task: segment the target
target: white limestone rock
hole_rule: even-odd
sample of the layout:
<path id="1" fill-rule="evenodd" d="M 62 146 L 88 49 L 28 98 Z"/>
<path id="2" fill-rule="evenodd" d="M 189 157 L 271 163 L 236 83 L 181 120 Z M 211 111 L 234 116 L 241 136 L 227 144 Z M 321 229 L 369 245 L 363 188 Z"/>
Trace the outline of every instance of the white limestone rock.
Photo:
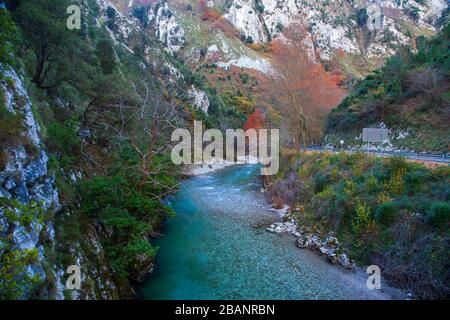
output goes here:
<path id="1" fill-rule="evenodd" d="M 190 98 L 190 103 L 196 108 L 201 110 L 205 113 L 208 113 L 209 106 L 210 104 L 209 99 L 206 93 L 198 89 L 197 89 L 193 84 L 191 88 L 188 92 L 188 94 Z"/>
<path id="2" fill-rule="evenodd" d="M 423 5 L 415 1 L 404 2 L 402 7 L 398 0 L 356 0 L 352 2 L 344 0 L 336 0 L 325 2 L 320 2 L 313 0 L 288 0 L 284 1 L 274 0 L 234 0 L 231 6 L 223 16 L 236 27 L 245 39 L 251 38 L 254 42 L 267 42 L 271 39 L 278 36 L 283 29 L 291 23 L 301 21 L 310 28 L 310 35 L 314 42 L 314 47 L 323 59 L 330 59 L 334 50 L 342 50 L 346 53 L 367 55 L 369 57 L 382 57 L 393 53 L 394 48 L 402 44 L 408 43 L 412 38 L 402 24 L 402 20 L 421 28 L 435 30 L 434 25 L 447 5 L 446 0 L 428 0 Z M 377 3 L 383 16 L 379 30 L 374 30 L 371 41 L 364 48 L 355 35 L 361 32 L 361 27 L 353 17 L 361 10 L 367 8 L 373 3 Z M 418 8 L 419 12 L 417 20 L 410 14 L 412 6 Z"/>
<path id="3" fill-rule="evenodd" d="M 185 44 L 186 41 L 184 29 L 178 23 L 174 14 L 170 9 L 166 1 L 157 1 L 156 3 L 152 4 L 148 12 L 148 21 L 152 24 L 155 31 L 155 34 L 158 38 L 164 45 L 166 47 L 167 51 L 173 54 L 177 53 Z"/>

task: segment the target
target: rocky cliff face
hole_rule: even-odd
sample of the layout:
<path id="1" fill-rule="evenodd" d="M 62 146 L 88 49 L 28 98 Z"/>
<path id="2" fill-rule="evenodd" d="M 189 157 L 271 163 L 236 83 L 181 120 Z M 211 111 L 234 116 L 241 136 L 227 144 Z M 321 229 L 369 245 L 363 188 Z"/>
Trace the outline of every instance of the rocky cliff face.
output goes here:
<path id="1" fill-rule="evenodd" d="M 300 1 L 296 0 L 281 1 L 277 0 L 235 0 L 224 16 L 240 31 L 243 36 L 256 42 L 266 42 L 273 38 L 278 36 L 283 29 L 294 21 L 303 20 L 310 28 L 310 32 L 313 38 L 322 58 L 329 59 L 332 50 L 341 49 L 349 53 L 361 54 L 370 57 L 382 56 L 393 53 L 395 47 L 409 42 L 421 30 L 432 31 L 437 20 L 447 5 L 445 0 L 415 1 L 379 0 L 381 1 L 363 0 L 356 1 L 340 0 L 322 2 L 307 0 Z M 371 35 L 366 35 L 367 39 L 363 39 L 363 31 L 367 31 Z"/>
<path id="2" fill-rule="evenodd" d="M 0 73 L 3 80 L 0 84 L 0 88 L 5 98 L 5 105 L 9 112 L 20 115 L 23 120 L 22 142 L 2 150 L 4 159 L 4 167 L 0 172 L 0 196 L 9 199 L 16 199 L 25 204 L 35 203 L 50 213 L 54 213 L 60 208 L 58 192 L 55 186 L 55 177 L 48 170 L 48 157 L 43 147 L 40 135 L 40 128 L 33 113 L 33 107 L 22 80 L 15 71 L 8 66 L 0 65 Z M 51 242 L 54 246 L 54 224 L 49 220 L 34 216 L 30 224 L 26 226 L 19 221 L 10 221 L 6 215 L 5 208 L 0 208 L 0 238 L 11 237 L 12 241 L 12 249 L 21 251 L 37 249 L 38 253 L 38 262 L 29 267 L 27 272 L 31 275 L 38 275 L 41 280 L 45 280 L 49 276 L 44 270 L 48 253 L 44 248 L 44 242 Z M 18 209 L 16 213 L 20 216 L 25 214 Z"/>
<path id="3" fill-rule="evenodd" d="M 284 29 L 295 22 L 300 22 L 308 27 L 311 45 L 317 56 L 326 61 L 337 58 L 344 53 L 364 60 L 366 65 L 371 64 L 371 68 L 378 67 L 385 57 L 392 55 L 399 46 L 405 44 L 413 44 L 417 36 L 423 35 L 428 36 L 436 32 L 438 21 L 443 11 L 448 7 L 446 0 L 428 0 L 424 1 L 404 0 L 339 0 L 327 1 L 305 0 L 212 0 L 204 2 L 207 7 L 217 12 L 237 30 L 238 36 L 209 27 L 206 34 L 200 6 L 196 3 L 181 4 L 174 0 L 167 0 L 162 7 L 171 7 L 174 17 L 169 18 L 186 30 L 183 54 L 188 61 L 195 63 L 199 62 L 201 50 L 207 52 L 214 51 L 215 60 L 225 64 L 240 65 L 236 63 L 240 59 L 253 60 L 252 65 L 243 67 L 264 71 L 268 69 L 259 66 L 268 62 L 259 53 L 248 49 L 244 44 L 255 43 L 267 43 L 279 36 Z M 345 61 L 350 67 L 354 67 L 355 61 Z M 166 42 L 165 37 L 161 41 Z"/>
<path id="4" fill-rule="evenodd" d="M 45 123 L 40 118 L 40 110 L 32 101 L 32 94 L 27 90 L 29 75 L 23 70 L 0 64 L 0 88 L 1 108 L 5 107 L 8 113 L 20 116 L 20 139 L 10 138 L 17 142 L 5 144 L 1 141 L 0 160 L 0 200 L 8 199 L 19 205 L 14 210 L 20 218 L 13 220 L 9 218 L 7 208 L 0 202 L 0 255 L 4 252 L 4 246 L 7 241 L 10 249 L 19 251 L 34 250 L 38 253 L 37 261 L 27 267 L 26 272 L 30 277 L 38 275 L 41 285 L 38 293 L 33 289 L 25 287 L 23 298 L 34 297 L 56 299 L 115 299 L 136 297 L 133 289 L 127 281 L 119 280 L 109 263 L 101 240 L 110 237 L 112 232 L 102 224 L 90 221 L 80 221 L 76 211 L 77 203 L 67 203 L 65 198 L 68 192 L 73 193 L 77 184 L 85 175 L 81 165 L 63 169 L 52 165 L 51 156 L 46 148 L 44 141 Z M 184 32 L 177 22 L 165 1 L 155 1 L 147 12 L 149 25 L 145 27 L 139 19 L 124 11 L 119 10 L 120 1 L 96 0 L 85 3 L 83 24 L 94 20 L 93 27 L 106 30 L 116 48 L 123 48 L 137 59 L 135 51 L 143 32 L 151 33 L 152 39 L 158 38 L 163 45 L 158 45 L 154 40 L 143 43 L 144 61 L 140 62 L 143 72 L 152 72 L 156 69 L 163 78 L 186 96 L 186 100 L 206 113 L 209 106 L 208 96 L 196 86 L 187 86 L 182 72 L 175 66 L 176 62 L 173 57 L 184 45 Z M 140 282 L 153 269 L 153 260 L 143 257 L 130 272 L 130 278 Z M 65 283 L 70 273 L 66 268 L 71 265 L 80 266 L 82 286 L 80 290 L 68 290 Z M 21 205 L 34 205 L 42 210 L 43 216 L 36 214 L 30 223 L 24 224 L 20 223 Z M 49 101 L 53 99 L 56 106 L 63 108 L 70 103 L 57 97 L 48 97 Z M 168 70 L 167 75 L 161 69 Z M 71 229 L 82 228 L 78 231 Z"/>
<path id="5" fill-rule="evenodd" d="M 5 105 L 9 112 L 22 115 L 24 128 L 22 134 L 25 142 L 3 150 L 6 158 L 5 167 L 0 173 L 0 197 L 18 201 L 23 204 L 30 204 L 34 203 L 43 210 L 44 218 L 36 214 L 29 225 L 25 225 L 18 221 L 9 221 L 4 207 L 0 207 L 0 238 L 4 239 L 10 237 L 12 241 L 11 249 L 20 251 L 29 250 L 38 250 L 38 260 L 28 267 L 26 271 L 30 277 L 38 276 L 41 283 L 46 284 L 39 294 L 41 298 L 70 299 L 106 299 L 119 298 L 119 293 L 106 262 L 105 254 L 99 240 L 98 233 L 94 227 L 90 227 L 83 238 L 68 244 L 60 241 L 57 230 L 71 212 L 60 211 L 64 203 L 60 204 L 59 193 L 55 183 L 55 175 L 49 171 L 49 159 L 41 139 L 41 130 L 33 111 L 33 105 L 23 82 L 17 73 L 10 67 L 1 65 L 0 71 L 2 79 L 0 86 L 5 98 Z M 91 284 L 79 290 L 66 290 L 67 266 L 57 258 L 63 252 L 72 258 L 70 264 L 81 266 L 81 282 Z M 75 173 L 68 173 L 66 178 L 74 184 L 81 175 L 81 172 Z M 127 293 L 122 291 L 124 297 L 132 295 L 131 288 Z M 20 208 L 16 210 L 19 216 L 26 214 Z M 24 299 L 32 293 L 24 289 Z"/>
<path id="6" fill-rule="evenodd" d="M 148 11 L 148 20 L 152 27 L 156 35 L 170 53 L 173 54 L 177 53 L 185 44 L 185 35 L 184 30 L 178 23 L 176 18 L 165 1 L 158 1 L 151 5 Z"/>

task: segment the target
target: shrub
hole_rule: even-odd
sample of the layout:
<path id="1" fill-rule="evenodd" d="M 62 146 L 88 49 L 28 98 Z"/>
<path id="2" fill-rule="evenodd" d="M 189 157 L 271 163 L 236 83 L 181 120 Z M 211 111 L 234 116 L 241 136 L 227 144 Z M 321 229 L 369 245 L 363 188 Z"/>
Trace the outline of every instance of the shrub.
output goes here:
<path id="1" fill-rule="evenodd" d="M 110 40 L 105 39 L 101 39 L 97 44 L 96 49 L 96 54 L 99 61 L 100 66 L 104 74 L 112 74 L 114 71 L 116 67 L 115 54 L 114 50 L 113 45 Z"/>
<path id="2" fill-rule="evenodd" d="M 427 214 L 427 219 L 429 223 L 436 227 L 443 227 L 447 226 L 450 221 L 450 204 L 447 202 L 436 202 L 431 205 L 431 207 Z"/>
<path id="3" fill-rule="evenodd" d="M 297 218 L 299 222 L 310 228 L 318 228 L 324 232 L 333 231 L 356 261 L 363 264 L 379 264 L 386 274 L 386 278 L 392 285 L 411 290 L 420 298 L 433 298 L 446 297 L 450 291 L 448 287 L 449 271 L 446 261 L 448 256 L 448 229 L 450 221 L 450 190 L 447 185 L 450 171 L 447 166 L 430 169 L 422 165 L 408 163 L 401 159 L 370 158 L 359 155 L 334 154 L 330 155 L 299 154 L 283 151 L 281 159 L 281 169 L 274 183 L 270 187 L 270 193 L 287 199 L 292 208 L 300 207 L 309 219 Z M 354 173 L 356 168 L 361 171 L 358 179 Z"/>
<path id="4" fill-rule="evenodd" d="M 358 201 L 356 204 L 355 211 L 355 215 L 353 216 L 352 223 L 352 227 L 355 233 L 358 234 L 362 234 L 368 232 L 372 224 L 372 221 L 370 217 L 370 208 L 362 201 Z"/>
<path id="5" fill-rule="evenodd" d="M 314 175 L 314 193 L 316 194 L 322 192 L 325 188 L 328 181 L 327 177 L 323 174 L 324 173 L 319 172 Z"/>
<path id="6" fill-rule="evenodd" d="M 48 138 L 46 142 L 48 147 L 50 151 L 58 153 L 60 157 L 60 164 L 64 167 L 70 165 L 79 154 L 81 141 L 78 135 L 78 130 L 76 121 L 72 120 L 68 120 L 63 125 L 57 122 L 50 123 L 47 127 L 48 134 Z"/>
<path id="7" fill-rule="evenodd" d="M 394 202 L 387 202 L 382 204 L 377 208 L 377 209 L 375 213 L 375 220 L 379 223 L 386 226 L 390 225 L 395 219 L 397 215 L 397 210 L 396 206 Z"/>
<path id="8" fill-rule="evenodd" d="M 26 293 L 32 293 L 38 286 L 41 282 L 39 275 L 30 273 L 26 270 L 38 261 L 38 249 L 29 249 L 21 250 L 17 249 L 15 244 L 10 236 L 2 238 L 0 242 L 0 300 L 10 300 L 23 299 Z M 43 214 L 43 209 L 37 203 L 22 204 L 18 201 L 5 198 L 0 198 L 0 206 L 3 211 L 3 215 L 9 225 L 18 224 L 30 229 L 32 221 L 42 222 Z M 0 232 L 6 232 L 9 230 L 2 230 L 0 227 Z"/>
<path id="9" fill-rule="evenodd" d="M 79 212 L 88 219 L 102 224 L 112 233 L 108 236 L 104 235 L 100 239 L 105 250 L 108 261 L 120 277 L 125 278 L 142 262 L 153 258 L 157 249 L 147 240 L 150 234 L 159 224 L 164 216 L 173 213 L 160 201 L 160 195 L 166 194 L 175 187 L 176 182 L 172 175 L 168 174 L 170 158 L 160 157 L 155 157 L 152 162 L 151 170 L 161 173 L 151 177 L 144 176 L 137 170 L 130 170 L 138 157 L 132 149 L 127 148 L 114 155 L 117 159 L 117 163 L 110 170 L 116 173 L 108 176 L 97 176 L 83 182 L 78 186 L 77 195 L 80 206 Z"/>
<path id="10" fill-rule="evenodd" d="M 385 190 L 389 191 L 392 194 L 397 195 L 401 195 L 404 191 L 404 178 L 406 170 L 404 169 L 399 169 L 398 171 L 394 172 L 390 179 L 385 185 Z"/>
<path id="11" fill-rule="evenodd" d="M 21 135 L 22 131 L 24 127 L 23 122 L 23 118 L 22 114 L 18 113 L 9 112 L 2 103 L 0 106 L 0 171 L 3 170 L 6 165 L 7 157 L 5 152 L 8 147 L 13 147 L 17 146 L 21 143 L 26 141 L 26 138 Z M 3 97 L 1 93 L 0 98 L 3 103 Z M 0 90 L 0 93 L 4 92 Z"/>
<path id="12" fill-rule="evenodd" d="M 24 126 L 23 123 L 23 117 L 20 113 L 16 113 L 10 112 L 4 106 L 0 106 L 0 147 L 3 149 L 7 147 L 14 146 L 21 142 L 21 132 Z"/>
<path id="13" fill-rule="evenodd" d="M 13 47 L 12 43 L 18 38 L 19 33 L 17 27 L 10 17 L 7 10 L 0 10 L 0 62 L 9 62 L 10 58 L 10 54 Z"/>

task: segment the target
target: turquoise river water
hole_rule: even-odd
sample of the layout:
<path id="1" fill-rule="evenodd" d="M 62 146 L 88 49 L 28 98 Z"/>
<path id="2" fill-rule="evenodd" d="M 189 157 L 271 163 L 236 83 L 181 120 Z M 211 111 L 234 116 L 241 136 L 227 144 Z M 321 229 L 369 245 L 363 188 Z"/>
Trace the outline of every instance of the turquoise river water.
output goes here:
<path id="1" fill-rule="evenodd" d="M 384 299 L 390 298 L 380 291 L 366 289 L 366 275 L 362 273 L 353 273 L 329 264 L 325 259 L 307 250 L 298 249 L 295 245 L 293 236 L 270 234 L 264 230 L 273 222 L 281 220 L 279 215 L 271 210 L 266 200 L 260 191 L 261 183 L 258 166 L 235 166 L 182 181 L 178 193 L 167 201 L 177 213 L 176 217 L 168 219 L 164 228 L 164 235 L 156 243 L 159 248 L 154 272 L 144 284 L 137 289 L 141 299 L 188 299 Z"/>

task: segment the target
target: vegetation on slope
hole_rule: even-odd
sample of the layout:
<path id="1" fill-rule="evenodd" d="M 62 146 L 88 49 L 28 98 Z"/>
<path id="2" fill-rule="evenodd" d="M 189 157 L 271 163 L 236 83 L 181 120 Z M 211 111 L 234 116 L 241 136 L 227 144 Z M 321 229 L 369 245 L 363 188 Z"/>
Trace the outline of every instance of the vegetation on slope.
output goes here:
<path id="1" fill-rule="evenodd" d="M 392 134 L 404 133 L 400 139 L 392 139 L 394 146 L 420 151 L 429 151 L 448 152 L 450 144 L 448 133 L 448 125 L 450 118 L 450 57 L 449 53 L 450 45 L 450 25 L 447 25 L 437 36 L 428 40 L 422 37 L 417 38 L 418 53 L 413 53 L 410 47 L 401 48 L 397 54 L 389 59 L 384 67 L 370 75 L 356 85 L 352 93 L 338 106 L 329 114 L 327 121 L 327 134 L 334 135 L 337 140 L 343 137 L 350 144 L 362 144 L 361 139 L 354 136 L 359 136 L 363 127 L 370 127 L 377 126 L 382 122 L 392 130 Z"/>
<path id="2" fill-rule="evenodd" d="M 431 169 L 416 163 L 407 162 L 400 158 L 376 158 L 361 154 L 327 154 L 321 153 L 303 154 L 283 152 L 280 173 L 270 182 L 270 193 L 273 200 L 288 203 L 293 209 L 292 215 L 299 223 L 320 231 L 333 231 L 359 264 L 366 265 L 376 264 L 381 267 L 383 278 L 394 285 L 412 292 L 418 298 L 448 298 L 450 294 L 450 267 L 448 258 L 450 254 L 450 195 L 448 186 L 450 182 L 450 169 L 444 166 Z"/>
<path id="3" fill-rule="evenodd" d="M 46 150 L 50 158 L 50 172 L 55 175 L 63 211 L 52 217 L 55 223 L 56 249 L 46 248 L 46 279 L 30 297 L 53 297 L 57 284 L 52 273 L 55 267 L 62 269 L 82 259 L 81 271 L 86 278 L 79 298 L 128 298 L 134 295 L 129 281 L 140 281 L 151 268 L 157 248 L 152 245 L 151 239 L 157 235 L 161 220 L 173 213 L 163 203 L 163 198 L 176 188 L 177 171 L 168 158 L 170 135 L 174 127 L 187 126 L 192 117 L 206 120 L 210 125 L 244 123 L 245 117 L 209 90 L 211 115 L 207 115 L 190 106 L 187 91 L 193 84 L 206 90 L 203 79 L 167 53 L 157 39 L 138 28 L 132 30 L 125 40 L 121 37 L 115 10 L 110 8 L 108 17 L 100 19 L 96 1 L 87 1 L 83 10 L 82 30 L 70 30 L 66 28 L 68 0 L 43 0 L 39 1 L 11 1 L 6 4 L 11 11 L 0 10 L 1 62 L 10 64 L 22 77 L 33 104 L 34 113 L 39 123 Z M 20 118 L 6 110 L 1 96 L 0 127 L 1 146 L 13 146 L 21 133 Z M 11 282 L 1 284 L 9 291 L 0 290 L 0 297 L 16 297 L 22 293 L 26 283 L 32 281 L 18 268 Z M 14 264 L 27 266 L 32 263 L 30 256 L 5 256 L 3 252 L 14 252 L 11 247 L 2 251 L 1 272 L 10 270 Z M 180 71 L 181 77 L 176 77 L 171 73 L 170 64 Z M 17 37 L 10 37 L 10 30 L 17 30 Z M 112 39 L 112 28 L 117 39 Z M 67 291 L 66 298 L 72 298 Z"/>

